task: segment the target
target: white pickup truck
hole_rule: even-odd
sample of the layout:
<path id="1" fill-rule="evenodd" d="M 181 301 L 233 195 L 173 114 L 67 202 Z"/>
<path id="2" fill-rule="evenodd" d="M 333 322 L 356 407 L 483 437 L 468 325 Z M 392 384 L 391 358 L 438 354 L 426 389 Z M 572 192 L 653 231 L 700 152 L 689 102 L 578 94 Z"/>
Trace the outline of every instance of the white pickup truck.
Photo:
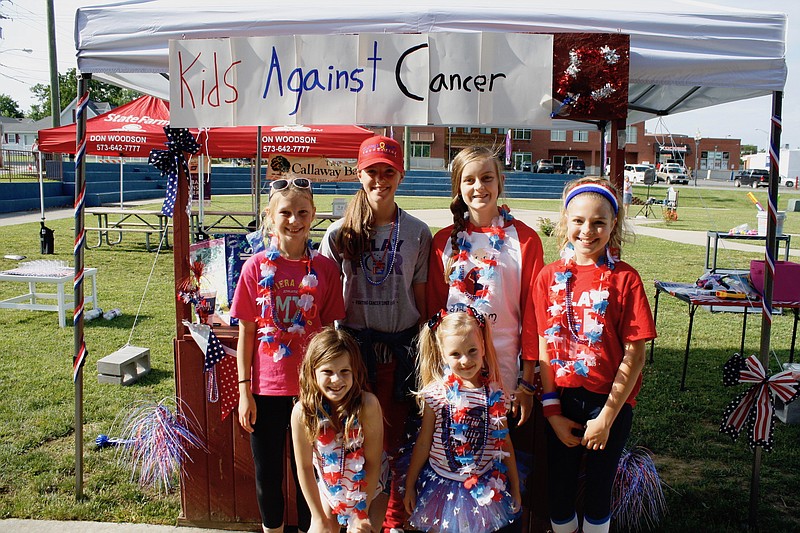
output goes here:
<path id="1" fill-rule="evenodd" d="M 674 164 L 665 164 L 656 173 L 656 181 L 663 181 L 669 184 L 689 184 L 689 179 L 684 169 L 680 165 Z"/>

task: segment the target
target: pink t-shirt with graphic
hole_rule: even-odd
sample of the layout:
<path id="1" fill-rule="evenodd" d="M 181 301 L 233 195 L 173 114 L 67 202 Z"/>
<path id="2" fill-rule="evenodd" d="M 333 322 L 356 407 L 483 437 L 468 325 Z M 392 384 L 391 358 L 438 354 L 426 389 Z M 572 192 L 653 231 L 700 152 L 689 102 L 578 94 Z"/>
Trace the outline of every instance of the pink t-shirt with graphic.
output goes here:
<path id="1" fill-rule="evenodd" d="M 316 253 L 311 265 L 318 279 L 314 302 L 317 308 L 317 316 L 309 320 L 305 327 L 305 336 L 283 335 L 279 342 L 288 343 L 291 355 L 276 362 L 265 343 L 257 341 L 257 349 L 252 362 L 252 378 L 251 389 L 254 394 L 274 396 L 294 396 L 299 394 L 299 368 L 310 337 L 321 328 L 345 317 L 340 272 L 335 262 Z M 279 257 L 275 262 L 277 267 L 274 283 L 277 318 L 285 329 L 289 327 L 298 310 L 297 306 L 300 284 L 307 272 L 304 261 Z M 241 276 L 235 292 L 231 308 L 231 316 L 246 321 L 255 322 L 262 312 L 262 306 L 256 302 L 261 274 L 260 266 L 264 261 L 265 252 L 260 252 L 247 260 L 243 266 Z"/>

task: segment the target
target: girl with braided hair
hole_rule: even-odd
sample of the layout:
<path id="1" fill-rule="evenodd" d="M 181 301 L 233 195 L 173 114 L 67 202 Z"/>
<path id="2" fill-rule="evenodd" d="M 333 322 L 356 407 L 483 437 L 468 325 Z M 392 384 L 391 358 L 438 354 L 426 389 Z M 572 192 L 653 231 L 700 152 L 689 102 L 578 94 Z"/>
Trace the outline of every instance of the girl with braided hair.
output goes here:
<path id="1" fill-rule="evenodd" d="M 440 230 L 433 239 L 426 296 L 429 316 L 443 308 L 450 312 L 472 306 L 485 315 L 491 324 L 503 385 L 506 391 L 516 391 L 512 405 L 513 414 L 519 417 L 518 424 L 523 424 L 530 416 L 538 350 L 536 325 L 531 294 L 532 284 L 544 263 L 541 239 L 533 229 L 512 217 L 507 206 L 497 204 L 503 189 L 504 178 L 499 161 L 492 151 L 483 147 L 469 147 L 460 151 L 453 160 L 451 177 L 453 225 Z M 519 380 L 521 356 L 522 376 Z"/>

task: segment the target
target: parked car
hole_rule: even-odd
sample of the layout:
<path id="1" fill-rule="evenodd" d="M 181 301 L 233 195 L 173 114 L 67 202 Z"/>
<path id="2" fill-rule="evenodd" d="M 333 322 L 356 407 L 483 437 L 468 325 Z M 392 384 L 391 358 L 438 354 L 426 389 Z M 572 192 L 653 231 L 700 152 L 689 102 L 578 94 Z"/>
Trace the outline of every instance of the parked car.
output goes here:
<path id="1" fill-rule="evenodd" d="M 780 184 L 790 188 L 792 188 L 796 185 L 795 183 L 796 179 L 781 175 L 780 178 Z"/>
<path id="2" fill-rule="evenodd" d="M 626 164 L 624 167 L 624 177 L 628 178 L 634 183 L 645 183 L 645 175 L 648 170 L 650 170 L 650 167 L 646 165 L 630 164 Z"/>
<path id="3" fill-rule="evenodd" d="M 664 165 L 656 174 L 656 181 L 664 181 L 669 184 L 689 184 L 689 179 L 685 172 L 680 170 L 679 166 L 675 165 L 676 166 Z"/>
<path id="4" fill-rule="evenodd" d="M 768 187 L 769 183 L 769 171 L 764 169 L 746 169 L 737 173 L 734 178 L 734 185 L 737 187 L 746 186 L 750 186 L 753 188 L 757 188 L 760 186 Z"/>
<path id="5" fill-rule="evenodd" d="M 540 159 L 536 161 L 535 172 L 538 173 L 554 173 L 554 166 L 552 160 L 548 159 Z"/>
<path id="6" fill-rule="evenodd" d="M 531 172 L 532 170 L 532 163 L 529 161 L 525 162 L 522 162 L 520 168 L 521 171 L 526 172 Z"/>
<path id="7" fill-rule="evenodd" d="M 568 174 L 584 175 L 585 171 L 585 162 L 581 159 L 569 159 L 564 165 L 564 172 Z"/>

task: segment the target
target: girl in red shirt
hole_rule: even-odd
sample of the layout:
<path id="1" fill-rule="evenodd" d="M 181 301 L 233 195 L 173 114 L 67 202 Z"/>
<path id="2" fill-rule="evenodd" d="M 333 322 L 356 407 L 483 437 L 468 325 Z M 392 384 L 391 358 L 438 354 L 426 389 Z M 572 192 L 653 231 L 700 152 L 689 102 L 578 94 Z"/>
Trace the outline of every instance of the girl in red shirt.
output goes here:
<path id="1" fill-rule="evenodd" d="M 639 273 L 618 258 L 623 238 L 624 210 L 620 209 L 617 191 L 607 179 L 588 177 L 570 182 L 565 188 L 560 218 L 556 230 L 562 248 L 561 259 L 544 267 L 534 285 L 534 297 L 539 335 L 543 411 L 548 420 L 549 505 L 552 528 L 555 533 L 590 532 L 608 532 L 610 524 L 611 491 L 619 459 L 630 431 L 635 396 L 640 388 L 646 341 L 657 336 L 651 311 Z M 585 454 L 586 486 L 583 492 L 583 526 L 579 525 L 575 502 L 579 468 Z"/>

